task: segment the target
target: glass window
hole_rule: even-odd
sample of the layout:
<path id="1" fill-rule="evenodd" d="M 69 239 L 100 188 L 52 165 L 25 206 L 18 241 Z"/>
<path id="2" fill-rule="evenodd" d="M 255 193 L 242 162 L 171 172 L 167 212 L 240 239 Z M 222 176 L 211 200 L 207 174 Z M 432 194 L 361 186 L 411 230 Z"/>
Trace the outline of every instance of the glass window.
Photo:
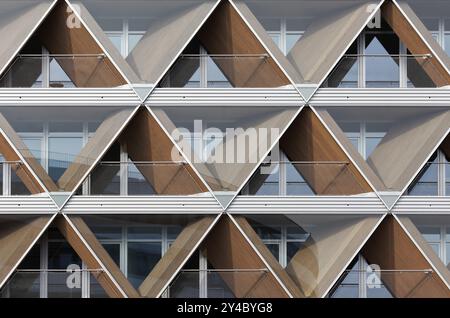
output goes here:
<path id="1" fill-rule="evenodd" d="M 280 262 L 280 244 L 276 243 L 265 243 L 265 245 L 277 260 Z"/>
<path id="2" fill-rule="evenodd" d="M 162 246 L 161 242 L 155 242 L 149 243 L 145 242 L 129 242 L 128 245 L 127 261 L 128 267 L 127 276 L 129 280 L 133 285 L 137 289 L 160 259 L 162 255 Z"/>
<path id="3" fill-rule="evenodd" d="M 53 58 L 50 63 L 50 72 L 49 77 L 50 87 L 75 87 L 74 83 L 72 81 L 62 68 L 58 62 L 56 58 Z M 81 58 L 80 56 L 79 59 Z"/>
<path id="4" fill-rule="evenodd" d="M 42 155 L 42 137 L 28 137 L 22 136 L 21 138 L 35 159 L 41 163 L 41 165 L 44 165 L 45 159 Z"/>
<path id="5" fill-rule="evenodd" d="M 434 159 L 425 165 L 422 171 L 417 180 L 412 187 L 409 192 L 410 195 L 415 195 L 434 196 L 438 195 L 438 160 L 436 155 Z"/>
<path id="6" fill-rule="evenodd" d="M 135 48 L 139 41 L 143 38 L 144 34 L 138 34 L 140 33 L 134 34 L 133 33 L 128 35 L 128 54 Z"/>
<path id="7" fill-rule="evenodd" d="M 384 138 L 380 137 L 367 137 L 366 140 L 366 158 L 368 158 L 372 153 L 381 141 Z"/>
<path id="8" fill-rule="evenodd" d="M 128 239 L 131 240 L 161 240 L 162 238 L 162 227 L 158 226 L 131 226 L 133 227 L 128 227 Z"/>
<path id="9" fill-rule="evenodd" d="M 80 137 L 49 137 L 49 163 L 48 161 L 49 169 L 49 174 L 52 179 L 56 181 L 60 178 L 69 165 L 73 162 L 77 155 L 83 147 L 83 139 L 80 135 Z"/>
<path id="10" fill-rule="evenodd" d="M 139 168 L 129 159 L 128 170 L 128 195 L 150 195 L 156 193 L 151 185 L 142 174 Z M 140 168 L 142 169 L 146 169 L 145 164 L 142 164 Z"/>
<path id="11" fill-rule="evenodd" d="M 394 33 L 383 33 L 379 34 L 373 33 L 366 33 L 365 38 L 366 43 L 365 53 L 366 75 L 366 87 L 373 88 L 399 87 L 399 62 L 398 58 L 399 50 L 399 39 Z M 388 55 L 395 54 L 395 57 Z"/>
<path id="12" fill-rule="evenodd" d="M 48 242 L 48 267 L 49 271 L 48 276 L 48 297 L 55 298 L 81 298 L 81 286 L 68 286 L 67 281 L 68 277 L 68 273 L 64 272 L 50 271 L 55 269 L 57 270 L 61 269 L 66 270 L 69 265 L 78 265 L 81 270 L 81 261 L 75 252 L 67 242 Z"/>
<path id="13" fill-rule="evenodd" d="M 287 55 L 290 51 L 295 45 L 301 37 L 303 35 L 300 33 L 287 33 L 286 36 L 286 53 Z"/>
<path id="14" fill-rule="evenodd" d="M 95 234 L 98 240 L 121 240 L 122 238 L 122 228 L 119 226 L 91 226 L 92 233 L 96 233 Z"/>
<path id="15" fill-rule="evenodd" d="M 286 165 L 286 187 L 287 195 L 314 195 L 314 193 L 301 175 L 297 169 L 292 163 L 288 162 Z"/>
<path id="16" fill-rule="evenodd" d="M 207 87 L 216 88 L 223 88 L 232 87 L 229 81 L 228 80 L 217 65 L 216 66 L 216 61 L 210 57 L 208 57 L 207 68 L 207 81 L 208 79 Z M 221 60 L 217 60 L 218 63 Z"/>
<path id="17" fill-rule="evenodd" d="M 108 38 L 110 39 L 113 44 L 122 55 L 122 34 L 119 34 L 115 33 L 113 34 L 107 34 Z"/>

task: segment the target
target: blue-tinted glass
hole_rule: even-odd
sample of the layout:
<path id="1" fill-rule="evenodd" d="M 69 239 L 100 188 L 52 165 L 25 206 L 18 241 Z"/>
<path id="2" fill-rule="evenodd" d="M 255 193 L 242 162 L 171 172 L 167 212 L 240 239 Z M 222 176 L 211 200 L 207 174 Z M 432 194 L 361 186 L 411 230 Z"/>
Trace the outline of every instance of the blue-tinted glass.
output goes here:
<path id="1" fill-rule="evenodd" d="M 162 248 L 161 243 L 143 243 L 129 242 L 128 245 L 128 259 L 127 257 L 128 267 L 127 276 L 129 281 L 132 283 L 135 288 L 138 288 L 140 285 L 160 259 L 162 255 Z"/>
<path id="2" fill-rule="evenodd" d="M 83 144 L 83 140 L 82 137 L 49 137 L 49 153 L 48 158 L 49 170 L 49 174 L 54 181 L 58 180 L 67 168 L 73 161 L 82 148 Z"/>

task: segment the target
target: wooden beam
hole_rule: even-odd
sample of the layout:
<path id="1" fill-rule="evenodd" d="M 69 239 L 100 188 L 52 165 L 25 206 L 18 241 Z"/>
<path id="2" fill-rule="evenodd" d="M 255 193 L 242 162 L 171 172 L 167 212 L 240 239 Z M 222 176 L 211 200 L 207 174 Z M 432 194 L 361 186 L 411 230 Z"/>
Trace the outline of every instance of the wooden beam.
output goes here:
<path id="1" fill-rule="evenodd" d="M 219 274 L 232 292 L 238 298 L 288 298 L 289 296 L 286 291 L 275 277 L 267 268 L 265 264 L 260 257 L 228 216 L 224 216 L 218 222 L 209 234 L 204 243 L 207 253 L 207 259 L 215 269 L 236 270 L 236 272 L 219 272 Z"/>
<path id="2" fill-rule="evenodd" d="M 381 8 L 381 12 L 382 16 L 405 45 L 412 54 L 420 55 L 425 54 L 432 54 L 427 44 L 422 39 L 405 17 L 396 5 L 391 1 L 385 1 Z M 433 57 L 424 59 L 420 57 L 416 58 L 417 63 L 422 66 L 422 67 L 437 87 L 445 86 L 450 84 L 450 75 L 443 66 L 436 58 L 434 55 Z"/>
<path id="3" fill-rule="evenodd" d="M 312 110 L 305 107 L 280 140 L 280 147 L 290 161 L 297 162 L 308 162 L 304 163 L 292 164 L 303 177 L 316 194 L 323 195 L 347 195 L 358 194 L 368 192 L 374 192 L 370 186 L 321 122 Z M 321 162 L 321 164 L 315 164 L 315 162 Z"/>
<path id="4" fill-rule="evenodd" d="M 8 216 L 0 218 L 0 283 L 4 282 L 9 276 L 11 271 L 17 267 L 18 263 L 28 250 L 29 250 L 50 221 L 51 216 L 28 217 L 20 216 Z"/>
<path id="5" fill-rule="evenodd" d="M 200 242 L 204 235 L 210 227 L 215 218 L 211 216 L 205 216 L 186 225 L 168 250 L 155 266 L 139 287 L 139 291 L 142 296 L 151 298 L 158 297 L 163 291 L 164 286 L 169 283 L 178 270 L 187 259 L 189 255 Z"/>
<path id="6" fill-rule="evenodd" d="M 296 284 L 270 251 L 269 251 L 267 247 L 262 241 L 258 235 L 254 230 L 245 217 L 241 216 L 234 217 L 235 221 L 239 224 L 239 226 L 255 247 L 262 256 L 262 258 L 266 261 L 277 276 L 283 283 L 283 285 L 287 288 L 294 298 L 304 298 L 305 296 L 298 286 Z"/>
<path id="7" fill-rule="evenodd" d="M 19 136 L 4 116 L 0 112 L 0 127 L 5 135 L 6 135 L 14 146 L 20 153 L 31 168 L 32 172 L 24 163 L 13 165 L 12 168 L 25 186 L 30 192 L 32 194 L 36 194 L 45 192 L 45 190 L 34 177 L 32 171 L 33 171 L 49 191 L 57 191 L 57 187 L 56 185 Z M 12 146 L 1 133 L 0 136 L 0 152 L 7 161 L 20 161 L 20 158 Z"/>
<path id="8" fill-rule="evenodd" d="M 115 263 L 109 254 L 103 247 L 81 217 L 77 216 L 73 216 L 69 217 L 70 223 L 64 216 L 60 216 L 55 219 L 55 224 L 58 229 L 88 268 L 93 270 L 98 269 L 102 269 L 109 272 L 93 272 L 92 274 L 110 297 L 115 298 L 120 298 L 127 297 L 134 298 L 141 297 Z M 80 235 L 76 232 L 78 231 Z"/>
<path id="9" fill-rule="evenodd" d="M 448 134 L 440 146 L 440 149 L 444 154 L 447 160 L 450 161 L 450 137 Z"/>
<path id="10" fill-rule="evenodd" d="M 143 108 L 136 115 L 128 125 L 121 139 L 122 141 L 127 143 L 127 149 L 130 159 L 135 162 L 160 162 L 160 164 L 136 164 L 137 168 L 158 194 L 179 195 L 186 195 L 209 191 L 190 166 L 183 164 L 173 163 L 172 153 L 176 147 L 149 112 Z"/>
<path id="11" fill-rule="evenodd" d="M 443 297 L 447 298 L 450 297 L 450 290 L 434 270 L 430 274 L 425 274 L 422 270 L 432 269 L 431 265 L 417 247 L 393 216 L 387 216 L 363 248 L 362 253 L 369 264 L 378 264 L 382 270 L 392 270 L 399 271 L 403 270 L 406 272 L 381 273 L 381 279 L 393 296 L 400 298 L 419 298 L 424 297 L 428 298 Z"/>
<path id="12" fill-rule="evenodd" d="M 89 170 L 108 145 L 113 139 L 116 134 L 118 129 L 124 125 L 131 115 L 133 110 L 132 108 L 125 108 L 114 112 L 105 119 L 103 121 L 97 129 L 94 134 L 65 171 L 58 181 L 59 188 L 69 192 L 73 191 L 76 186 L 79 182 Z"/>
<path id="13" fill-rule="evenodd" d="M 213 55 L 217 54 L 242 55 L 263 55 L 268 53 L 256 37 L 233 7 L 228 1 L 223 1 L 215 10 L 198 33 L 198 38 L 200 42 L 209 54 Z M 278 87 L 291 84 L 287 78 L 275 62 L 271 57 L 262 58 L 254 57 L 223 58 L 219 57 L 212 59 L 234 87 Z"/>
<path id="14" fill-rule="evenodd" d="M 88 54 L 99 55 L 105 53 L 85 27 L 75 16 L 64 1 L 59 1 L 36 32 L 36 36 L 51 54 Z M 59 64 L 75 85 L 77 87 L 114 87 L 126 84 L 126 81 L 106 55 L 103 57 L 88 57 L 62 58 L 56 58 Z M 67 23 L 73 23 L 74 27 L 69 27 Z"/>

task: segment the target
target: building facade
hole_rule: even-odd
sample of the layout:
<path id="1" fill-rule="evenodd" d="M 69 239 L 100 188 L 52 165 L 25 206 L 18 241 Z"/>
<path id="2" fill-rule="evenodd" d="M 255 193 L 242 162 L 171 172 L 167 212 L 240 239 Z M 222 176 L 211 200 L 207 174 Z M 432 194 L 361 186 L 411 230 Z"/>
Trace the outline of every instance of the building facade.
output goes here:
<path id="1" fill-rule="evenodd" d="M 0 296 L 5 298 L 98 297 L 131 298 L 149 297 L 254 298 L 371 298 L 450 297 L 450 1 L 428 0 L 126 0 L 0 0 L 0 183 Z"/>

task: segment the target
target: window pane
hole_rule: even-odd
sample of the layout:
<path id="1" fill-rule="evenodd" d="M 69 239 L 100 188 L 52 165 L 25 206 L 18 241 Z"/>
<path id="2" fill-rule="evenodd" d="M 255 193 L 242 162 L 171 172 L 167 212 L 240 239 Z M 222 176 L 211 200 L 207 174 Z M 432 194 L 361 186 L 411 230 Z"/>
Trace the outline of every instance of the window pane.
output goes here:
<path id="1" fill-rule="evenodd" d="M 302 35 L 298 33 L 290 33 L 286 34 L 286 53 L 288 54 L 290 51 L 295 45 L 301 37 Z"/>
<path id="2" fill-rule="evenodd" d="M 445 44 L 445 49 L 446 53 L 450 56 L 450 34 L 445 34 L 445 40 L 444 38 Z"/>
<path id="3" fill-rule="evenodd" d="M 314 193 L 293 164 L 289 163 L 286 166 L 287 191 L 287 195 L 314 195 Z"/>
<path id="4" fill-rule="evenodd" d="M 128 242 L 128 269 L 127 276 L 129 280 L 135 288 L 138 288 L 139 286 L 160 259 L 162 255 L 162 248 L 161 243 L 140 243 Z"/>
<path id="5" fill-rule="evenodd" d="M 128 239 L 131 240 L 161 240 L 162 238 L 162 227 L 156 226 L 141 226 L 139 227 L 129 227 L 128 230 Z"/>
<path id="6" fill-rule="evenodd" d="M 207 68 L 207 78 L 208 82 L 207 86 L 209 87 L 216 88 L 222 88 L 231 87 L 231 85 L 227 79 L 211 57 L 208 57 Z"/>
<path id="7" fill-rule="evenodd" d="M 257 224 L 254 228 L 255 231 L 262 240 L 282 239 L 281 238 L 281 227 L 276 226 L 274 227 L 258 225 Z"/>
<path id="8" fill-rule="evenodd" d="M 419 229 L 421 233 L 424 237 L 427 242 L 439 242 L 440 240 L 440 228 L 438 227 L 420 226 Z"/>
<path id="9" fill-rule="evenodd" d="M 42 145 L 42 141 L 41 137 L 21 137 L 22 141 L 24 142 L 28 149 L 36 160 L 38 160 L 43 166 L 44 162 L 44 161 L 42 157 L 42 151 L 41 149 Z"/>
<path id="10" fill-rule="evenodd" d="M 399 41 L 396 35 L 392 34 L 372 34 L 368 33 L 365 38 L 366 42 L 365 56 L 366 68 L 366 87 L 399 87 L 399 68 L 398 61 L 398 57 L 388 56 L 391 54 L 399 55 Z M 390 48 L 390 53 L 386 48 L 386 47 Z"/>
<path id="11" fill-rule="evenodd" d="M 81 270 L 81 261 L 73 249 L 65 242 L 48 242 L 48 266 L 49 270 L 56 269 L 61 269 L 66 270 L 71 265 L 77 265 Z M 54 272 L 50 271 L 48 274 L 48 296 L 56 298 L 81 298 L 81 285 L 70 285 L 67 283 L 71 280 L 68 273 L 64 272 Z"/>
<path id="12" fill-rule="evenodd" d="M 288 265 L 291 260 L 296 254 L 302 246 L 303 244 L 303 242 L 287 242 L 286 246 L 287 248 L 287 253 L 286 257 L 287 259 L 287 263 Z"/>
<path id="13" fill-rule="evenodd" d="M 128 53 L 129 53 L 135 48 L 138 43 L 142 38 L 145 35 L 143 34 L 129 34 L 128 37 Z"/>
<path id="14" fill-rule="evenodd" d="M 368 158 L 372 153 L 381 141 L 383 139 L 380 137 L 370 137 L 366 138 L 366 157 Z"/>
<path id="15" fill-rule="evenodd" d="M 279 255 L 280 248 L 279 244 L 273 243 L 266 243 L 265 245 L 277 260 L 280 261 L 280 253 Z"/>
<path id="16" fill-rule="evenodd" d="M 128 195 L 149 195 L 156 193 L 151 185 L 145 178 L 140 171 L 138 167 L 135 166 L 131 160 L 129 160 L 128 169 Z"/>
<path id="17" fill-rule="evenodd" d="M 108 34 L 109 39 L 110 39 L 113 44 L 121 54 L 122 52 L 122 34 Z"/>
<path id="18" fill-rule="evenodd" d="M 72 81 L 62 68 L 58 62 L 57 59 L 52 59 L 50 63 L 50 70 L 49 77 L 50 87 L 75 87 L 74 83 Z"/>
<path id="19" fill-rule="evenodd" d="M 98 240 L 121 240 L 122 238 L 122 228 L 119 226 L 92 226 L 92 230 L 95 234 Z"/>
<path id="20" fill-rule="evenodd" d="M 269 35 L 275 43 L 280 49 L 281 50 L 282 50 L 281 45 L 280 34 L 276 33 L 270 33 Z"/>
<path id="21" fill-rule="evenodd" d="M 54 181 L 58 180 L 67 168 L 73 161 L 82 148 L 83 141 L 82 137 L 49 137 L 49 163 L 48 161 L 49 168 L 49 175 Z"/>

